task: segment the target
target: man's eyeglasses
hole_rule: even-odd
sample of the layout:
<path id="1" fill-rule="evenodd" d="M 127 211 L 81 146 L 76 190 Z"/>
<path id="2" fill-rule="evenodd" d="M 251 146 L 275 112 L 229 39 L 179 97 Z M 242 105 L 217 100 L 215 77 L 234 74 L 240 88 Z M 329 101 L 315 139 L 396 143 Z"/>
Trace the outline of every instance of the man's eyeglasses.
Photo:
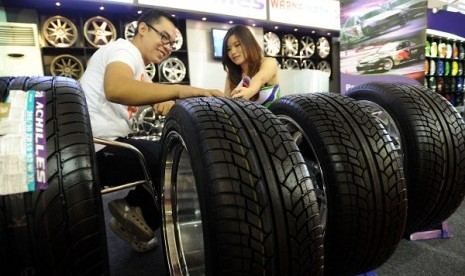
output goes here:
<path id="1" fill-rule="evenodd" d="M 166 34 L 161 32 L 154 27 L 149 24 L 145 22 L 144 22 L 147 26 L 156 32 L 161 38 L 162 43 L 165 45 L 169 44 L 172 51 L 173 51 L 176 42 L 174 42 L 170 41 L 170 36 Z"/>

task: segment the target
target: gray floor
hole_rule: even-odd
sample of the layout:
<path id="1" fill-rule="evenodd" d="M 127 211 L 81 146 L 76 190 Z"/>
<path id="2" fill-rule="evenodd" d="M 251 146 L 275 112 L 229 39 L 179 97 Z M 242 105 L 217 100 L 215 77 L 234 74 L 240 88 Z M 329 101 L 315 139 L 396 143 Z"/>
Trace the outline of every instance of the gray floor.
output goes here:
<path id="1" fill-rule="evenodd" d="M 383 276 L 465 276 L 465 204 L 463 204 L 447 221 L 450 228 L 451 238 L 414 241 L 402 240 L 393 256 L 388 261 L 375 271 L 376 275 Z M 107 226 L 108 242 L 110 261 L 111 276 L 152 275 L 163 276 L 168 275 L 165 268 L 162 250 L 159 245 L 155 251 L 147 253 L 137 253 L 130 248 L 121 240 L 112 233 Z M 113 198 L 119 197 L 125 193 L 119 195 L 116 193 L 104 196 L 104 203 L 108 223 L 108 217 L 107 202 Z M 156 234 L 160 235 L 159 230 Z"/>

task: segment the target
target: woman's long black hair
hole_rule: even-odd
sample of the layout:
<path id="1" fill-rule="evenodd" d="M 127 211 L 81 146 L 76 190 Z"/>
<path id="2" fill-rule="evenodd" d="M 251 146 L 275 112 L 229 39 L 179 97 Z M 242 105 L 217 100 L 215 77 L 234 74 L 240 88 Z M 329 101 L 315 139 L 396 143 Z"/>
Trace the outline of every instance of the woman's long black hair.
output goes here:
<path id="1" fill-rule="evenodd" d="M 231 59 L 228 57 L 227 42 L 230 36 L 234 35 L 240 43 L 247 62 L 249 70 L 248 75 L 252 78 L 258 71 L 260 67 L 262 58 L 262 50 L 259 45 L 251 31 L 246 26 L 240 25 L 236 25 L 228 30 L 225 36 L 223 41 L 222 56 L 222 62 L 224 70 L 227 72 L 227 77 L 231 86 L 231 89 L 237 85 L 241 81 L 242 77 L 242 70 L 240 66 L 233 63 Z"/>

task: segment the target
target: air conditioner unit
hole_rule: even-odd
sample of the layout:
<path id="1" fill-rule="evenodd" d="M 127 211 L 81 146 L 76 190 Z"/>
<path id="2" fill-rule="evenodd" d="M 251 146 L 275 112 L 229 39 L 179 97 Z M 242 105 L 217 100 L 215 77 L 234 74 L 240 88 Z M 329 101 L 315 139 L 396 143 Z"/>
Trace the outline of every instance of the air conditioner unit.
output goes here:
<path id="1" fill-rule="evenodd" d="M 41 76 L 44 74 L 41 54 L 41 50 L 39 45 L 37 24 L 22 23 L 0 22 L 0 76 Z"/>

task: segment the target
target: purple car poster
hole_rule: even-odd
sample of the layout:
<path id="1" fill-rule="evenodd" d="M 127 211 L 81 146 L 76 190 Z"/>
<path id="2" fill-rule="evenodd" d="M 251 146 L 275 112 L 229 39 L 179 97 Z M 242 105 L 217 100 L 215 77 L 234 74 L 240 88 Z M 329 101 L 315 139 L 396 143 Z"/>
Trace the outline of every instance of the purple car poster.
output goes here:
<path id="1" fill-rule="evenodd" d="M 353 86 L 368 82 L 377 81 L 402 82 L 416 84 L 423 84 L 424 80 L 426 31 L 427 27 L 427 0 L 381 0 L 375 1 L 353 0 L 341 0 L 340 62 L 341 82 L 341 93 L 344 94 Z"/>

